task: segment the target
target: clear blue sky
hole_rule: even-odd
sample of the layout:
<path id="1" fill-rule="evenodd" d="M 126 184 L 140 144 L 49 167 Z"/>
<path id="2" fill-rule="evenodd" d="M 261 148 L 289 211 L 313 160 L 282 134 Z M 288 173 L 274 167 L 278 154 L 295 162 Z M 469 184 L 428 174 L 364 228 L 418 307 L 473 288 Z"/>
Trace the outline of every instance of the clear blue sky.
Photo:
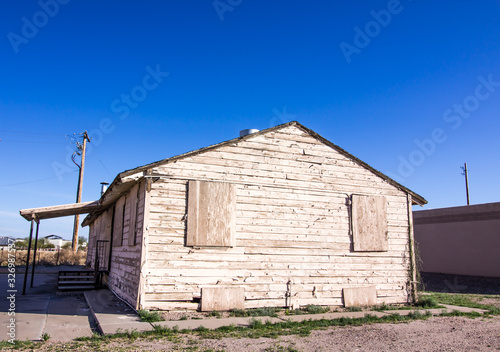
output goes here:
<path id="1" fill-rule="evenodd" d="M 235 137 L 242 128 L 264 128 L 295 119 L 428 199 L 428 208 L 465 205 L 465 188 L 460 166 L 468 162 L 472 204 L 500 201 L 500 113 L 500 1 L 440 1 L 420 0 L 362 1 L 224 0 L 120 1 L 69 0 L 0 1 L 0 119 L 0 235 L 27 236 L 30 224 L 19 216 L 19 209 L 70 203 L 75 201 L 77 174 L 67 161 L 74 146 L 64 136 L 88 130 L 93 139 L 87 158 L 82 201 L 97 200 L 101 181 L 111 182 L 118 172 Z M 56 234 L 71 238 L 72 217 L 42 221 L 41 235 Z"/>

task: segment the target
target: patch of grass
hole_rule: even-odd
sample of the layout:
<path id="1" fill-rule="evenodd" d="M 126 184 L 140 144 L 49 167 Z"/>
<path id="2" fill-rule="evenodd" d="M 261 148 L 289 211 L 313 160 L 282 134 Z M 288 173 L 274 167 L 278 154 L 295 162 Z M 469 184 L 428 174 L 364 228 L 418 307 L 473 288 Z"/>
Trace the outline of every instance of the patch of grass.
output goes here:
<path id="1" fill-rule="evenodd" d="M 188 320 L 188 317 L 186 315 L 182 315 L 179 320 L 182 320 L 180 321 L 184 320 Z"/>
<path id="2" fill-rule="evenodd" d="M 232 309 L 229 313 L 230 316 L 235 317 L 244 317 L 248 316 L 246 310 L 242 309 L 234 308 L 236 309 Z"/>
<path id="3" fill-rule="evenodd" d="M 473 319 L 484 316 L 483 314 L 475 312 L 460 312 L 455 310 L 449 313 L 443 313 L 439 316 L 449 317 L 453 317 L 460 316 L 471 318 Z"/>
<path id="4" fill-rule="evenodd" d="M 155 322 L 164 321 L 164 319 L 162 313 L 157 311 L 152 312 L 147 310 L 146 310 L 141 309 L 137 311 L 140 318 L 142 322 L 148 322 L 150 323 Z"/>
<path id="5" fill-rule="evenodd" d="M 221 313 L 217 311 L 212 311 L 208 313 L 207 312 L 207 317 L 214 317 L 219 318 L 221 317 Z"/>
<path id="6" fill-rule="evenodd" d="M 330 308 L 328 307 L 310 304 L 303 308 L 303 310 L 308 314 L 321 314 L 326 313 L 330 311 Z"/>
<path id="7" fill-rule="evenodd" d="M 398 308 L 392 307 L 391 306 L 384 303 L 381 305 L 376 306 L 372 309 L 376 311 L 380 311 L 393 310 Z"/>
<path id="8" fill-rule="evenodd" d="M 414 305 L 417 307 L 427 309 L 438 308 L 439 306 L 438 302 L 433 297 L 429 296 L 420 296 L 417 303 Z"/>
<path id="9" fill-rule="evenodd" d="M 346 307 L 346 311 L 349 312 L 361 312 L 362 310 L 362 308 L 360 307 Z"/>
<path id="10" fill-rule="evenodd" d="M 2 341 L 0 341 L 0 347 L 2 351 L 4 350 L 13 349 L 18 350 L 23 349 L 31 349 L 35 350 L 40 343 L 35 343 L 31 341 L 25 340 L 27 341 L 14 340 L 14 343 L 11 343 L 6 340 Z"/>
<path id="11" fill-rule="evenodd" d="M 285 315 L 294 315 L 313 314 L 321 314 L 325 313 L 330 312 L 330 308 L 326 306 L 322 306 L 310 304 L 306 306 L 299 309 L 289 310 L 285 310 Z"/>
<path id="12" fill-rule="evenodd" d="M 230 311 L 230 316 L 239 317 L 253 317 L 264 316 L 275 317 L 279 316 L 277 314 L 280 310 L 279 308 L 271 307 L 267 307 L 263 308 L 258 308 L 242 310 L 243 309 L 234 309 Z"/>
<path id="13" fill-rule="evenodd" d="M 436 293 L 429 293 L 431 294 L 426 294 L 426 296 L 441 304 L 447 304 L 487 310 L 489 314 L 494 315 L 500 315 L 500 308 L 493 305 L 488 305 L 479 303 L 475 300 L 482 300 L 484 296 L 480 295 L 464 294 Z"/>

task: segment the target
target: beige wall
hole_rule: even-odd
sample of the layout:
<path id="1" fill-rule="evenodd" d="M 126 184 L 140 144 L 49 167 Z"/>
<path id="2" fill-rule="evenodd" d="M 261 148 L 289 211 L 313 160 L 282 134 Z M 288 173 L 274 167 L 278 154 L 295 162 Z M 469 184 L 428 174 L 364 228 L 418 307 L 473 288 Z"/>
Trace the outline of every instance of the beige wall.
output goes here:
<path id="1" fill-rule="evenodd" d="M 492 277 L 500 277 L 500 202 L 476 205 L 418 211 L 413 211 L 415 237 L 422 262 L 421 271 L 425 272 Z"/>

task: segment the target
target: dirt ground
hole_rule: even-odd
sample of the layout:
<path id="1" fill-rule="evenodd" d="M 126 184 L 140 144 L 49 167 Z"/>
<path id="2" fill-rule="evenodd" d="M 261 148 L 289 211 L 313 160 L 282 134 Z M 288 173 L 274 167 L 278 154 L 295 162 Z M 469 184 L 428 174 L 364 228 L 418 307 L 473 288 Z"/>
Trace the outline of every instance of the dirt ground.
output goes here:
<path id="1" fill-rule="evenodd" d="M 407 323 L 387 324 L 376 324 L 360 326 L 331 327 L 320 330 L 313 330 L 309 336 L 304 337 L 296 335 L 282 336 L 275 338 L 237 338 L 203 339 L 194 334 L 178 334 L 173 341 L 158 337 L 144 338 L 131 340 L 126 338 L 92 342 L 74 342 L 67 344 L 48 341 L 35 347 L 35 351 L 178 351 L 290 351 L 372 351 L 376 352 L 383 351 L 500 351 L 500 315 L 473 319 L 465 317 L 434 317 L 427 320 L 418 320 Z M 470 295 L 470 299 L 478 303 L 500 307 L 500 295 Z M 199 313 L 183 313 L 166 314 L 167 319 L 179 319 L 183 316 L 188 319 L 197 318 Z M 47 272 L 53 272 L 54 268 L 44 268 Z"/>
<path id="2" fill-rule="evenodd" d="M 181 335 L 179 340 L 172 342 L 165 339 L 142 339 L 133 341 L 126 339 L 113 340 L 109 343 L 101 343 L 97 346 L 85 344 L 70 350 L 79 351 L 229 351 L 351 351 L 405 351 L 500 351 L 500 317 L 496 316 L 492 318 L 435 317 L 425 321 L 415 321 L 408 323 L 367 325 L 356 327 L 334 327 L 322 330 L 314 330 L 308 337 L 292 336 L 282 336 L 276 339 L 268 338 L 251 339 L 243 338 L 203 339 L 190 335 Z M 53 345 L 50 341 L 37 351 L 63 351 L 61 344 Z"/>

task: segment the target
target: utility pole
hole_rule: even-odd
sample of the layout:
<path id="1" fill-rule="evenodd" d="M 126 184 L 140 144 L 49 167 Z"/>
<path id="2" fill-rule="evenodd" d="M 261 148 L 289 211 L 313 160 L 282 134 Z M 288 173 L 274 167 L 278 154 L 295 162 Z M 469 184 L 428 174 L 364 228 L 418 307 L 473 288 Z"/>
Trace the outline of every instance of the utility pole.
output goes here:
<path id="1" fill-rule="evenodd" d="M 72 159 L 75 164 L 79 169 L 79 173 L 77 191 L 76 203 L 81 203 L 82 190 L 83 176 L 85 163 L 86 143 L 90 140 L 86 130 L 83 134 L 83 143 L 81 144 L 77 141 L 77 151 L 73 154 Z M 79 214 L 75 215 L 73 235 L 72 248 L 74 253 L 76 253 L 78 248 L 78 243 L 79 221 Z M 81 155 L 81 160 L 80 165 L 76 163 L 74 159 L 76 155 Z"/>
<path id="2" fill-rule="evenodd" d="M 467 205 L 470 205 L 469 194 L 468 176 L 467 163 L 464 163 L 464 165 L 465 166 L 461 167 L 462 171 L 462 175 L 466 176 L 465 177 L 466 193 Z"/>

